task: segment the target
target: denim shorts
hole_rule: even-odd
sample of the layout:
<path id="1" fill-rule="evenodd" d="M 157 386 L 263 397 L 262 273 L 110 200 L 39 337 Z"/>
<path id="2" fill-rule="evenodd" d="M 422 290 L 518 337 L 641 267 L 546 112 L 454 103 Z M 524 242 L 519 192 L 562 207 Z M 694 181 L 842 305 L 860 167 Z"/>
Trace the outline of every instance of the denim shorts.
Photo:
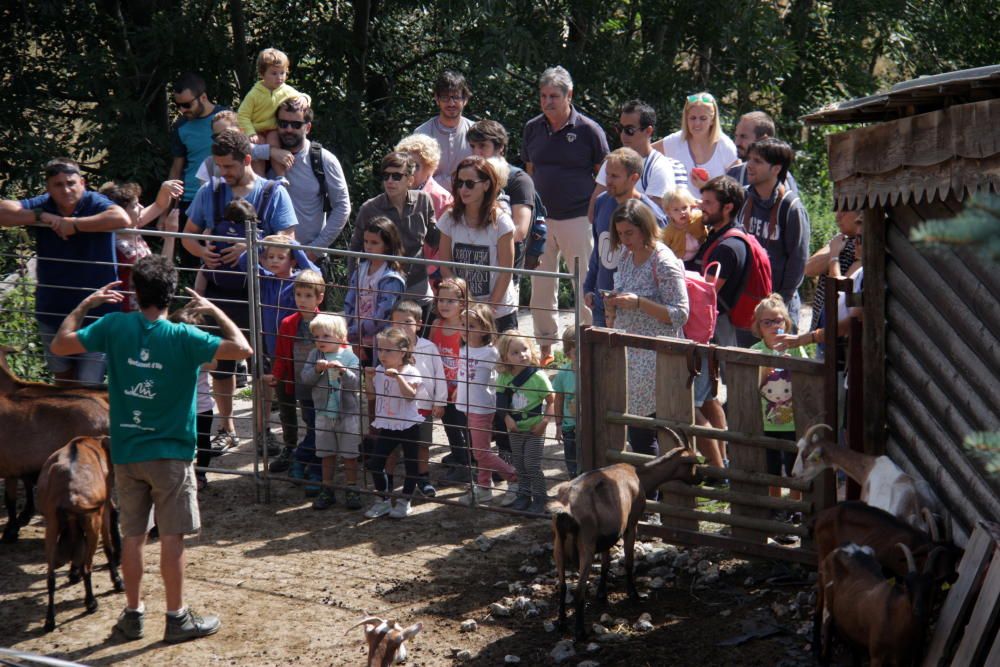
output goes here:
<path id="1" fill-rule="evenodd" d="M 48 370 L 54 374 L 61 374 L 75 369 L 75 375 L 74 379 L 83 384 L 92 385 L 103 385 L 106 366 L 106 361 L 104 353 L 98 352 L 85 352 L 77 355 L 67 356 L 56 355 L 51 352 L 50 346 L 59 329 L 39 320 L 38 324 L 40 337 L 43 344 L 45 358 Z"/>

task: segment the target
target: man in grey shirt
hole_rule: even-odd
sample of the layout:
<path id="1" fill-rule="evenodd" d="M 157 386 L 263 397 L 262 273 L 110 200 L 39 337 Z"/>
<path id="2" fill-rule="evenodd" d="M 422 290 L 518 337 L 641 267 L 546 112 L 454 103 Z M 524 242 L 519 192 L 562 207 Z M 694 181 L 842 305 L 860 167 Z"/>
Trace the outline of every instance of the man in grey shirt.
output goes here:
<path id="1" fill-rule="evenodd" d="M 325 148 L 319 147 L 325 190 L 325 194 L 311 164 L 311 147 L 315 145 L 307 137 L 311 129 L 314 114 L 304 97 L 295 97 L 284 101 L 278 108 L 276 115 L 279 141 L 282 147 L 293 154 L 294 161 L 285 174 L 286 188 L 291 198 L 298 224 L 295 233 L 296 240 L 302 245 L 325 248 L 330 247 L 345 227 L 351 209 L 347 184 L 340 164 L 337 158 Z M 306 251 L 312 261 L 316 261 L 315 253 Z"/>
<path id="2" fill-rule="evenodd" d="M 474 122 L 464 117 L 462 113 L 471 95 L 466 79 L 459 73 L 446 69 L 438 77 L 434 88 L 435 99 L 439 109 L 439 114 L 418 127 L 413 133 L 426 135 L 435 139 L 441 148 L 441 160 L 433 176 L 434 180 L 450 192 L 452 188 L 452 177 L 458 164 L 472 152 L 466 140 L 466 133 Z"/>

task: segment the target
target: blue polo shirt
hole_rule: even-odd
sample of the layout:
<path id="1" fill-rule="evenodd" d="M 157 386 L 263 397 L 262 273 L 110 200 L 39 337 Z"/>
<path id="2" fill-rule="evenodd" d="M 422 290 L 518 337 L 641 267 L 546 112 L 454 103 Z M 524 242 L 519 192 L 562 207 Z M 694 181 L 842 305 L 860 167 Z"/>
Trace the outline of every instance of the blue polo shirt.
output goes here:
<path id="1" fill-rule="evenodd" d="M 569 119 L 563 127 L 553 131 L 543 113 L 532 119 L 524 126 L 522 150 L 524 161 L 532 164 L 534 170 L 532 176 L 535 187 L 541 197 L 550 218 L 565 219 L 583 216 L 587 214 L 590 197 L 595 186 L 594 167 L 602 162 L 609 151 L 605 132 L 595 121 L 576 111 L 572 106 Z"/>
<path id="2" fill-rule="evenodd" d="M 220 105 L 216 105 L 211 113 L 203 118 L 191 119 L 182 116 L 175 121 L 170 132 L 170 147 L 172 158 L 182 157 L 186 160 L 183 172 L 184 190 L 182 201 L 189 201 L 193 200 L 201 184 L 196 175 L 199 167 L 211 153 L 212 137 L 212 122 L 215 115 L 219 112 L 230 108 Z"/>
<path id="3" fill-rule="evenodd" d="M 35 238 L 37 258 L 36 317 L 39 321 L 58 328 L 65 317 L 91 292 L 118 279 L 117 270 L 114 232 L 83 232 L 75 234 L 64 240 L 48 227 L 28 227 L 29 232 Z M 87 190 L 83 195 L 70 217 L 81 218 L 100 214 L 115 204 L 99 193 Z M 62 215 L 49 195 L 45 194 L 18 202 L 28 210 L 38 208 L 56 215 Z M 115 305 L 107 304 L 89 311 L 90 316 L 99 316 L 119 309 Z"/>
<path id="4" fill-rule="evenodd" d="M 254 180 L 252 188 L 245 198 L 248 202 L 254 206 L 261 222 L 261 231 L 264 237 L 298 225 L 290 196 L 283 185 L 277 184 L 264 211 L 258 210 L 263 199 L 264 185 L 268 180 L 259 177 Z M 220 220 L 226 206 L 233 198 L 232 189 L 222 179 L 212 179 L 198 190 L 187 212 L 188 217 L 202 230 L 212 231 L 218 219 Z M 221 190 L 217 195 L 213 190 L 216 186 Z M 215 211 L 217 203 L 220 210 Z"/>

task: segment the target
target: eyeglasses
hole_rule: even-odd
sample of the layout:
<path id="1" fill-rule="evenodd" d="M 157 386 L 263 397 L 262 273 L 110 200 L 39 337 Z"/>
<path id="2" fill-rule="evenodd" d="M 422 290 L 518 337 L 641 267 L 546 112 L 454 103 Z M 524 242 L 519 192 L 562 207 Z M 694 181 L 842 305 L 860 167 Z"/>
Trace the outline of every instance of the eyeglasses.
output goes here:
<path id="1" fill-rule="evenodd" d="M 440 101 L 445 102 L 456 103 L 465 101 L 466 97 L 459 95 L 441 95 L 436 98 Z"/>
<path id="2" fill-rule="evenodd" d="M 786 323 L 784 319 L 779 318 L 777 319 L 764 319 L 760 321 L 761 326 L 768 327 L 778 326 L 782 326 Z"/>
<path id="3" fill-rule="evenodd" d="M 192 108 L 196 101 L 196 97 L 190 101 L 184 102 L 175 101 L 176 106 L 181 109 L 188 109 Z"/>
<path id="4" fill-rule="evenodd" d="M 283 129 L 292 128 L 296 130 L 300 129 L 307 123 L 304 121 L 295 121 L 279 119 L 277 122 L 278 127 Z"/>
<path id="5" fill-rule="evenodd" d="M 716 101 L 714 97 L 710 94 L 707 93 L 695 94 L 687 96 L 687 103 L 703 103 L 708 104 L 715 105 Z"/>
<path id="6" fill-rule="evenodd" d="M 402 180 L 406 174 L 399 172 L 382 172 L 382 180 L 387 181 L 391 180 L 397 182 Z"/>
<path id="7" fill-rule="evenodd" d="M 625 135 L 630 137 L 635 135 L 638 132 L 645 130 L 648 126 L 640 126 L 626 125 L 616 124 L 615 128 L 618 133 L 624 133 Z"/>
<path id="8" fill-rule="evenodd" d="M 470 189 L 470 190 L 474 188 L 476 184 L 485 182 L 485 179 L 474 180 L 470 179 L 456 179 L 455 184 L 456 188 L 461 189 L 461 188 Z"/>

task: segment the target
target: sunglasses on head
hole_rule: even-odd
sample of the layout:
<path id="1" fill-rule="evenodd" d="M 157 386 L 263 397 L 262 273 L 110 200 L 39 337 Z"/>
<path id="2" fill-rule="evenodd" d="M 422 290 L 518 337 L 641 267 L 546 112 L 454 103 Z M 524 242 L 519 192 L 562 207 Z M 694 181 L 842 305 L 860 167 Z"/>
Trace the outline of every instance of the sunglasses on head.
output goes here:
<path id="1" fill-rule="evenodd" d="M 705 93 L 700 94 L 696 94 L 690 95 L 686 98 L 688 103 L 702 103 L 714 105 L 716 102 L 715 98 L 711 94 Z"/>
<path id="2" fill-rule="evenodd" d="M 615 124 L 615 128 L 618 133 L 624 133 L 625 135 L 630 137 L 635 135 L 636 133 L 644 130 L 647 126 L 639 126 Z"/>
<path id="3" fill-rule="evenodd" d="M 279 119 L 277 122 L 278 127 L 283 129 L 292 128 L 296 130 L 300 129 L 307 123 L 304 121 L 296 121 Z"/>
<path id="4" fill-rule="evenodd" d="M 470 189 L 470 190 L 474 188 L 476 184 L 480 183 L 485 182 L 485 179 L 474 180 L 470 179 L 456 179 L 455 184 L 456 188 L 461 189 L 461 188 Z"/>
<path id="5" fill-rule="evenodd" d="M 405 174 L 401 172 L 382 172 L 382 180 L 387 181 L 391 180 L 396 182 L 400 181 L 404 178 Z"/>

